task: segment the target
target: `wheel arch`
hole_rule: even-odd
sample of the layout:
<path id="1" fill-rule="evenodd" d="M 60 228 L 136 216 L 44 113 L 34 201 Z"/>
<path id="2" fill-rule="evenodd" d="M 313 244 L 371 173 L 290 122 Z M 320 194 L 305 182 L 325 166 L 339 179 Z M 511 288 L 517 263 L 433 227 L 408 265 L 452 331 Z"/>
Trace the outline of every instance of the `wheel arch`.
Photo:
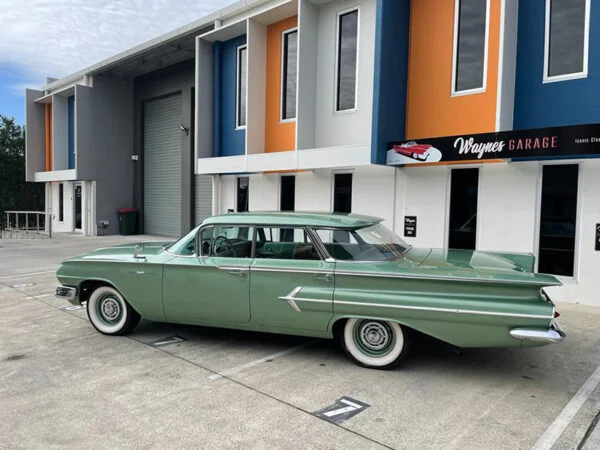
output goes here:
<path id="1" fill-rule="evenodd" d="M 78 297 L 80 303 L 87 302 L 89 298 L 93 291 L 100 287 L 105 286 L 112 288 L 119 292 L 119 293 L 128 304 L 134 310 L 139 314 L 140 314 L 139 308 L 136 308 L 134 304 L 126 298 L 122 291 L 112 282 L 105 279 L 99 278 L 92 278 L 88 279 L 85 279 L 80 282 L 78 286 Z"/>

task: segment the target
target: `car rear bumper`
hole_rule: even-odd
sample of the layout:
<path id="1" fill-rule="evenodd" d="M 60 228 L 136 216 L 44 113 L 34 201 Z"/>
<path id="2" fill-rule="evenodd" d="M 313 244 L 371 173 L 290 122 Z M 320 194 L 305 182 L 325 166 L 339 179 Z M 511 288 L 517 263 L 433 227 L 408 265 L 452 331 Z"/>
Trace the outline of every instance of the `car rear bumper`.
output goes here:
<path id="1" fill-rule="evenodd" d="M 562 341 L 566 338 L 566 334 L 561 330 L 556 320 L 553 320 L 549 329 L 545 330 L 538 329 L 518 328 L 512 329 L 510 332 L 511 337 L 523 341 L 528 341 L 542 343 L 557 343 Z"/>
<path id="2" fill-rule="evenodd" d="M 68 300 L 71 304 L 78 304 L 78 301 L 76 299 L 77 289 L 72 287 L 64 286 L 58 286 L 55 291 L 55 297 Z"/>

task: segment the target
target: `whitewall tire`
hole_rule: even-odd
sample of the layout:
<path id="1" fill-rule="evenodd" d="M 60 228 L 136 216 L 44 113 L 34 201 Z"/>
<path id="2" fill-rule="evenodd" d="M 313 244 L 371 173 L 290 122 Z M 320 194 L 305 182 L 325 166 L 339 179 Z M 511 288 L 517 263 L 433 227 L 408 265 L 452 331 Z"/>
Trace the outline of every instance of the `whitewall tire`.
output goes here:
<path id="1" fill-rule="evenodd" d="M 107 335 L 124 335 L 132 331 L 139 322 L 140 318 L 139 314 L 130 306 L 116 289 L 108 286 L 100 286 L 92 292 L 87 302 L 87 312 L 89 320 L 96 330 Z"/>
<path id="2" fill-rule="evenodd" d="M 408 344 L 408 337 L 400 325 L 394 322 L 366 319 L 350 318 L 345 324 L 343 329 L 342 342 L 345 352 L 359 365 L 370 368 L 381 369 L 390 369 L 399 365 L 406 355 Z"/>

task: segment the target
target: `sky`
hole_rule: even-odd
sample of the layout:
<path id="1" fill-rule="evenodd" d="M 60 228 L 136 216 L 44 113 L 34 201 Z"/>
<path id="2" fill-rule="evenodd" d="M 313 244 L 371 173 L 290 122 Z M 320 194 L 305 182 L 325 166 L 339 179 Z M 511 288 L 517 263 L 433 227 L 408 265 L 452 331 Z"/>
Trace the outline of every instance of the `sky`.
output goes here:
<path id="1" fill-rule="evenodd" d="M 46 82 L 46 76 L 57 78 L 63 77 L 169 31 L 198 19 L 235 1 L 232 0 L 8 0 L 0 0 L 0 114 L 15 118 L 18 124 L 24 124 L 24 91 L 26 87 L 39 88 Z"/>

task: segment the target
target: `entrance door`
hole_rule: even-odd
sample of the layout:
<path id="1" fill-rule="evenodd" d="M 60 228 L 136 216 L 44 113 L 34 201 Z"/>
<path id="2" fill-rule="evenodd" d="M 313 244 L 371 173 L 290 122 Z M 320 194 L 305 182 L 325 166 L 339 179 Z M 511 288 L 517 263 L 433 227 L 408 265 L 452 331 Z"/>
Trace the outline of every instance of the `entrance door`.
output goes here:
<path id="1" fill-rule="evenodd" d="M 323 261 L 315 247 L 303 228 L 265 228 L 257 228 L 255 258 L 251 266 L 250 302 L 252 317 L 252 322 L 274 328 L 316 331 L 325 331 L 333 314 L 334 273 L 335 263 Z"/>
<path id="2" fill-rule="evenodd" d="M 74 228 L 77 232 L 82 230 L 82 184 L 77 182 L 74 186 Z"/>
<path id="3" fill-rule="evenodd" d="M 477 218 L 478 186 L 479 168 L 471 169 L 453 169 L 451 172 L 451 182 L 449 228 L 449 240 L 448 247 L 452 249 L 465 249 L 474 250 L 476 246 Z"/>

